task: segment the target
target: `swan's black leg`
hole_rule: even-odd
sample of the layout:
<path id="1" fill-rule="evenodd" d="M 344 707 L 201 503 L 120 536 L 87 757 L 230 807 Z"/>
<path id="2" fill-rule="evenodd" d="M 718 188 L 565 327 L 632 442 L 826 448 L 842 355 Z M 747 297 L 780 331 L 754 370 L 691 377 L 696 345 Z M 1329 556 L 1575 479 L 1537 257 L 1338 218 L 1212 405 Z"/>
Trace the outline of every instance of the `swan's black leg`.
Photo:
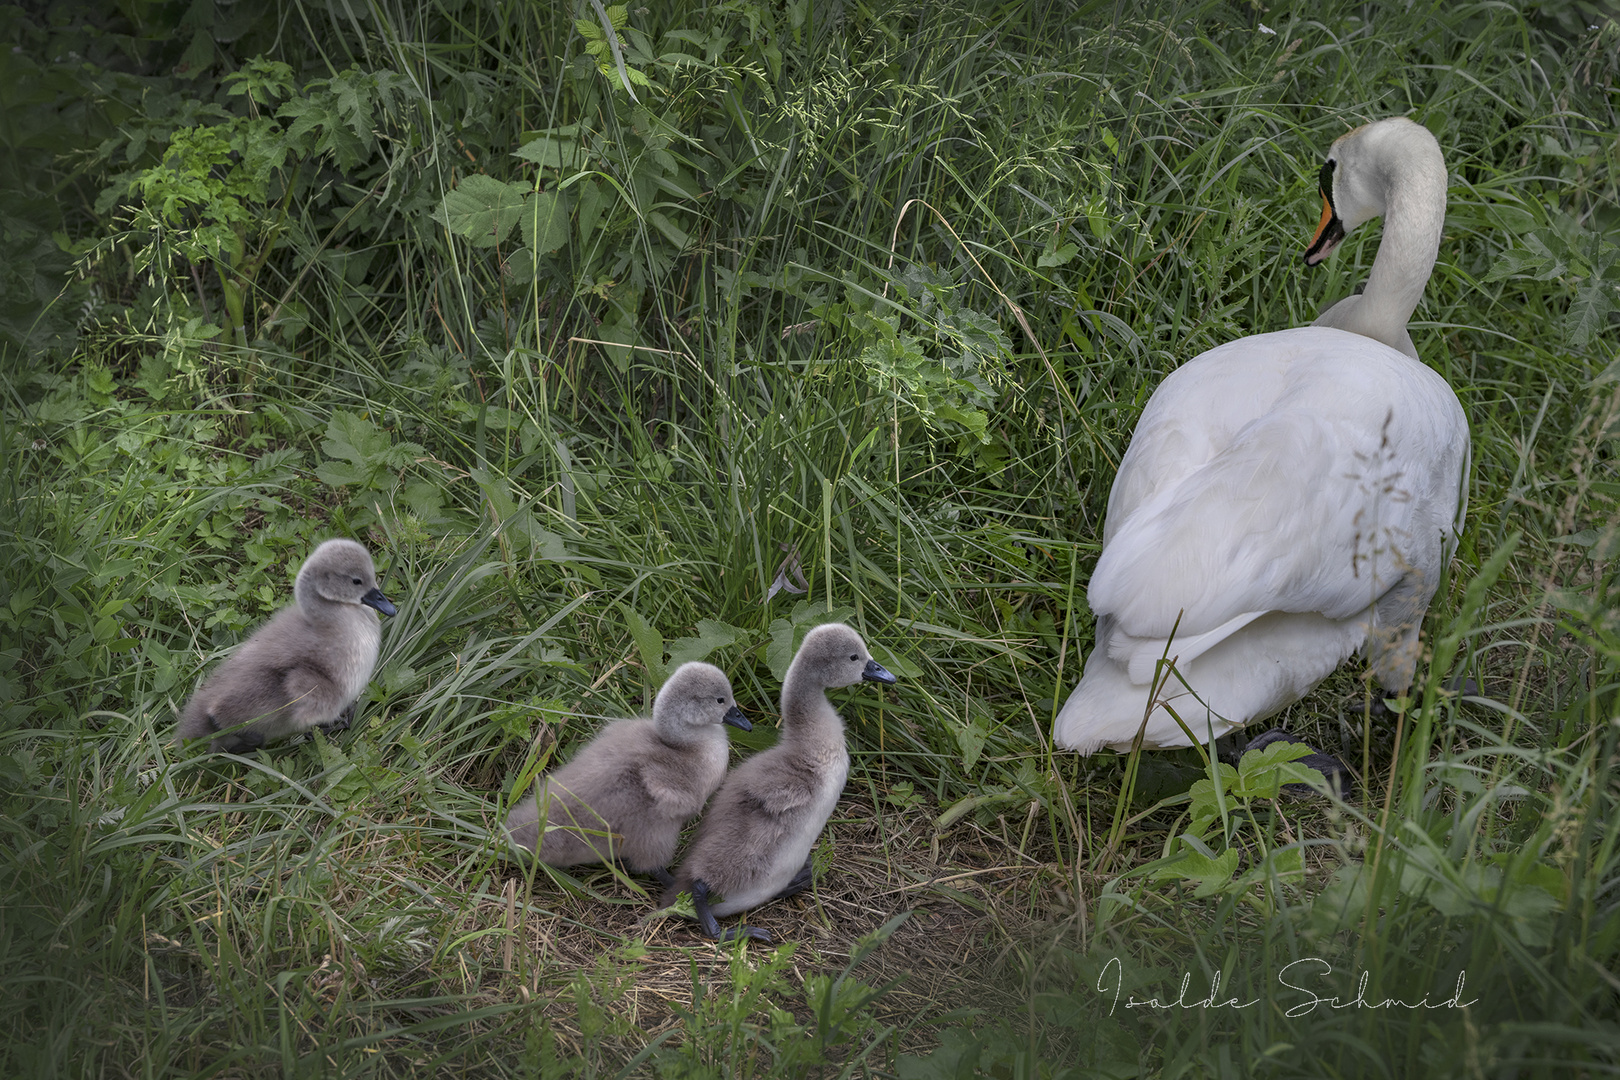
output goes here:
<path id="1" fill-rule="evenodd" d="M 1340 759 L 1330 754 L 1321 753 L 1312 748 L 1312 753 L 1296 761 L 1300 764 L 1320 771 L 1339 798 L 1348 799 L 1353 792 L 1354 783 L 1348 769 Z M 1263 733 L 1248 742 L 1244 752 L 1262 749 L 1266 746 L 1278 741 L 1309 746 L 1304 741 L 1278 728 L 1274 728 Z M 1310 794 L 1314 791 L 1309 785 L 1301 783 L 1283 784 L 1283 790 L 1293 794 Z"/>
<path id="2" fill-rule="evenodd" d="M 1481 688 L 1474 679 L 1459 675 L 1447 680 L 1442 687 L 1450 693 L 1465 697 L 1475 697 L 1482 696 Z M 1374 719 L 1388 720 L 1396 714 L 1385 705 L 1385 695 L 1379 687 L 1370 693 L 1369 712 Z M 1408 693 L 1422 689 L 1414 686 Z"/>
<path id="3" fill-rule="evenodd" d="M 672 874 L 664 867 L 656 867 L 646 872 L 658 882 L 661 887 L 667 889 L 674 885 L 675 880 Z"/>
<path id="4" fill-rule="evenodd" d="M 812 882 L 813 868 L 813 854 L 804 865 L 777 895 L 775 899 L 785 898 L 804 891 L 809 888 Z"/>
<path id="5" fill-rule="evenodd" d="M 1217 759 L 1222 762 L 1237 767 L 1250 741 L 1245 729 L 1238 728 L 1216 739 L 1214 745 Z"/>
<path id="6" fill-rule="evenodd" d="M 709 888 L 701 878 L 692 882 L 691 892 L 698 921 L 705 935 L 714 940 L 721 942 L 728 942 L 740 936 L 746 936 L 767 944 L 771 941 L 769 933 L 763 929 L 739 925 L 722 931 L 709 905 Z"/>

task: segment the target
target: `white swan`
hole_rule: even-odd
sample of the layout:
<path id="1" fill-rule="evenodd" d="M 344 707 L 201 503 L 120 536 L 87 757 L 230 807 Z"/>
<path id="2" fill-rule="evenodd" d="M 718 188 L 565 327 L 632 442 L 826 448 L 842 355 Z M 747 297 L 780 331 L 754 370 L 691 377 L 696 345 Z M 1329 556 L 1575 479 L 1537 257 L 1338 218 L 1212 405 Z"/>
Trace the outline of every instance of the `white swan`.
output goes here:
<path id="1" fill-rule="evenodd" d="M 1334 141 L 1320 175 L 1325 213 L 1304 261 L 1315 266 L 1358 224 L 1383 213 L 1385 230 L 1365 291 L 1333 305 L 1313 326 L 1242 338 L 1202 353 L 1167 377 L 1147 403 L 1110 494 L 1101 553 L 1087 592 L 1096 620 L 1096 642 L 1079 685 L 1056 718 L 1055 743 L 1086 755 L 1105 747 L 1128 751 L 1140 730 L 1145 748 L 1190 746 L 1169 705 L 1201 743 L 1274 713 L 1303 696 L 1355 650 L 1364 646 L 1374 679 L 1393 692 L 1410 687 L 1419 651 L 1418 628 L 1455 543 L 1465 509 L 1470 437 L 1461 404 L 1442 376 L 1418 362 L 1406 326 L 1435 262 L 1445 214 L 1446 169 L 1435 138 L 1417 123 L 1398 117 L 1360 127 Z M 1163 655 L 1175 659 L 1175 671 L 1148 712 L 1156 664 Z"/>

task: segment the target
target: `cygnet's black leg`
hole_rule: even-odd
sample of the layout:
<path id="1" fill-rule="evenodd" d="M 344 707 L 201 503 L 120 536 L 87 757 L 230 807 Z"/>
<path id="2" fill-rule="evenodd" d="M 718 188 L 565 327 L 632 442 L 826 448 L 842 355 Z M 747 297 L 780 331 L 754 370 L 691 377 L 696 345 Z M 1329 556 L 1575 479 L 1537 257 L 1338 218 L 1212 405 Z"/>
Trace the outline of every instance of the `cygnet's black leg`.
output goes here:
<path id="1" fill-rule="evenodd" d="M 1312 748 L 1311 753 L 1297 760 L 1298 764 L 1315 769 L 1321 773 L 1339 798 L 1348 800 L 1353 790 L 1353 782 L 1348 769 L 1340 759 L 1332 755 L 1323 753 Z M 1304 741 L 1278 728 L 1274 728 L 1265 732 L 1248 742 L 1245 752 L 1262 749 L 1266 746 L 1278 741 L 1309 746 Z M 1301 783 L 1283 784 L 1283 789 L 1293 794 L 1312 794 L 1310 785 Z"/>
<path id="2" fill-rule="evenodd" d="M 317 725 L 320 730 L 329 735 L 342 731 L 348 730 L 352 724 L 355 712 L 355 703 L 351 702 L 333 721 Z"/>
<path id="3" fill-rule="evenodd" d="M 655 867 L 647 872 L 664 888 L 667 889 L 674 885 L 675 880 L 673 875 L 664 867 Z"/>
<path id="4" fill-rule="evenodd" d="M 768 944 L 771 940 L 769 933 L 763 929 L 741 925 L 722 931 L 709 905 L 709 887 L 701 878 L 693 881 L 691 888 L 691 893 L 698 922 L 706 936 L 720 942 L 728 942 L 740 936 L 746 936 Z"/>
<path id="5" fill-rule="evenodd" d="M 809 888 L 812 882 L 813 868 L 813 855 L 807 859 L 805 864 L 776 896 L 775 899 L 785 898 L 804 891 Z"/>

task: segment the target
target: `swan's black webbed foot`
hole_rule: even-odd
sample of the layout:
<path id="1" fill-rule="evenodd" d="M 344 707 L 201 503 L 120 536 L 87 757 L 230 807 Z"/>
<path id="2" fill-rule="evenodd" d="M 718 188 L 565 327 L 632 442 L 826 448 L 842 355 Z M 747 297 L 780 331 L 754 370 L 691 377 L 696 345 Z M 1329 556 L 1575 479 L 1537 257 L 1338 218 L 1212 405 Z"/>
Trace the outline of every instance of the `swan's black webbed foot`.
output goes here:
<path id="1" fill-rule="evenodd" d="M 1445 681 L 1441 688 L 1448 694 L 1464 697 L 1483 697 L 1480 685 L 1474 679 L 1459 675 Z M 1372 718 L 1385 721 L 1390 720 L 1397 714 L 1385 704 L 1385 699 L 1382 693 L 1375 691 L 1370 696 L 1368 711 Z M 1421 691 L 1421 687 L 1415 687 L 1409 692 Z"/>
<path id="2" fill-rule="evenodd" d="M 330 735 L 347 730 L 351 727 L 355 713 L 355 703 L 351 702 L 333 721 L 316 725 L 325 734 Z"/>
<path id="3" fill-rule="evenodd" d="M 1322 774 L 1335 794 L 1341 799 L 1348 799 L 1354 789 L 1354 782 L 1348 769 L 1340 759 L 1330 754 L 1321 753 L 1312 748 L 1312 753 L 1296 760 L 1298 764 L 1315 769 Z M 1304 741 L 1277 727 L 1265 732 L 1249 741 L 1240 754 L 1261 749 L 1275 742 L 1284 742 L 1309 746 Z M 1308 795 L 1313 793 L 1313 789 L 1305 783 L 1288 783 L 1283 785 L 1283 790 L 1294 795 Z"/>
<path id="4" fill-rule="evenodd" d="M 813 856 L 806 860 L 805 864 L 776 896 L 775 899 L 790 897 L 808 889 L 812 883 L 813 871 Z"/>
<path id="5" fill-rule="evenodd" d="M 1214 748 L 1217 759 L 1223 763 L 1236 767 L 1247 747 L 1249 741 L 1246 729 L 1238 728 L 1214 740 Z"/>
<path id="6" fill-rule="evenodd" d="M 709 887 L 701 878 L 693 881 L 691 888 L 691 893 L 698 922 L 706 936 L 722 943 L 734 940 L 740 936 L 746 936 L 767 944 L 772 941 L 768 932 L 759 928 L 740 925 L 722 931 L 709 905 Z"/>

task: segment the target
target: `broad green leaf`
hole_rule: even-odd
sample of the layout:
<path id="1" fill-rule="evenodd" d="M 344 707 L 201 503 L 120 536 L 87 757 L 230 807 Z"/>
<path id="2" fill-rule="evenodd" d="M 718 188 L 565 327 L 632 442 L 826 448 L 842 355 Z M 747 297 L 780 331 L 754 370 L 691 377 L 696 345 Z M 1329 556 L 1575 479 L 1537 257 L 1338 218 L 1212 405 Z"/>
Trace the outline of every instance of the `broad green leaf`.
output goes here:
<path id="1" fill-rule="evenodd" d="M 1190 848 L 1183 848 L 1180 855 L 1150 870 L 1147 876 L 1153 880 L 1195 880 L 1201 883 L 1195 895 L 1208 896 L 1230 883 L 1238 868 L 1241 854 L 1235 849 L 1229 849 L 1214 858 Z"/>
<path id="2" fill-rule="evenodd" d="M 853 608 L 836 607 L 829 612 L 820 600 L 799 600 L 788 617 L 773 620 L 769 628 L 770 642 L 767 648 L 767 663 L 778 682 L 784 678 L 804 634 L 815 626 L 831 622 L 848 622 L 856 616 Z"/>
<path id="3" fill-rule="evenodd" d="M 1073 259 L 1077 252 L 1077 246 L 1071 242 L 1060 245 L 1038 257 L 1037 264 L 1038 268 L 1057 267 L 1064 266 Z"/>
<path id="4" fill-rule="evenodd" d="M 322 450 L 332 461 L 324 462 L 316 468 L 316 475 L 325 482 L 334 486 L 357 486 L 363 488 L 387 487 L 392 483 L 391 471 L 395 466 L 395 449 L 388 435 L 363 417 L 340 409 L 334 411 L 329 421 L 322 444 Z"/>
<path id="5" fill-rule="evenodd" d="M 1232 793 L 1241 798 L 1277 798 L 1283 783 L 1294 780 L 1294 776 L 1285 772 L 1281 766 L 1315 753 L 1307 744 L 1289 742 L 1278 740 L 1259 750 L 1244 753 L 1238 768 L 1238 782 L 1232 786 Z"/>
<path id="6" fill-rule="evenodd" d="M 1548 254 L 1537 253 L 1520 249 L 1512 249 L 1499 256 L 1482 280 L 1489 282 L 1497 281 L 1517 276 L 1536 275 L 1547 267 L 1560 264 Z"/>
<path id="7" fill-rule="evenodd" d="M 542 168 L 560 169 L 573 163 L 578 151 L 578 140 L 543 136 L 524 143 L 513 154 Z"/>
<path id="8" fill-rule="evenodd" d="M 979 722 L 979 718 L 975 717 L 973 722 L 953 722 L 957 744 L 962 754 L 964 770 L 971 771 L 978 762 L 989 733 Z"/>
<path id="9" fill-rule="evenodd" d="M 906 679 L 915 679 L 922 676 L 922 669 L 910 661 L 879 642 L 868 642 L 869 650 L 878 663 L 897 676 Z"/>
<path id="10" fill-rule="evenodd" d="M 440 208 L 439 219 L 452 233 L 468 238 L 476 247 L 490 247 L 505 239 L 523 215 L 523 203 L 528 190 L 525 185 L 500 181 L 483 174 L 473 174 L 462 179 L 455 189 L 446 194 Z"/>
<path id="11" fill-rule="evenodd" d="M 1609 313 L 1615 309 L 1613 293 L 1620 286 L 1594 274 L 1580 286 L 1565 318 L 1565 330 L 1572 345 L 1583 348 L 1607 329 Z"/>
<path id="12" fill-rule="evenodd" d="M 696 624 L 697 636 L 677 638 L 668 645 L 669 658 L 668 666 L 671 671 L 682 663 L 705 660 L 714 650 L 734 645 L 747 640 L 749 634 L 740 628 L 713 619 L 702 619 Z"/>
<path id="13" fill-rule="evenodd" d="M 1190 790 L 1190 800 L 1189 811 L 1191 819 L 1190 832 L 1201 836 L 1209 824 L 1220 817 L 1220 806 L 1214 782 L 1207 776 L 1193 784 Z M 1224 763 L 1216 762 L 1215 767 L 1223 792 L 1229 792 L 1235 784 L 1238 774 L 1236 769 Z"/>
<path id="14" fill-rule="evenodd" d="M 520 220 L 524 242 L 527 247 L 537 252 L 552 252 L 568 241 L 570 229 L 568 200 L 560 190 L 554 189 L 550 191 L 533 193 L 525 200 Z"/>
<path id="15" fill-rule="evenodd" d="M 691 236 L 679 227 L 660 211 L 650 211 L 647 215 L 647 220 L 654 228 L 679 249 L 683 250 L 691 245 Z"/>
<path id="16" fill-rule="evenodd" d="M 587 243 L 592 233 L 601 221 L 609 204 L 608 188 L 594 178 L 586 178 L 578 183 L 578 216 L 577 225 L 579 241 L 582 247 Z"/>
<path id="17" fill-rule="evenodd" d="M 625 617 L 626 625 L 639 653 L 650 685 L 655 690 L 661 687 L 667 676 L 668 670 L 663 660 L 664 646 L 662 635 L 637 612 L 626 604 L 620 603 L 620 607 Z"/>

